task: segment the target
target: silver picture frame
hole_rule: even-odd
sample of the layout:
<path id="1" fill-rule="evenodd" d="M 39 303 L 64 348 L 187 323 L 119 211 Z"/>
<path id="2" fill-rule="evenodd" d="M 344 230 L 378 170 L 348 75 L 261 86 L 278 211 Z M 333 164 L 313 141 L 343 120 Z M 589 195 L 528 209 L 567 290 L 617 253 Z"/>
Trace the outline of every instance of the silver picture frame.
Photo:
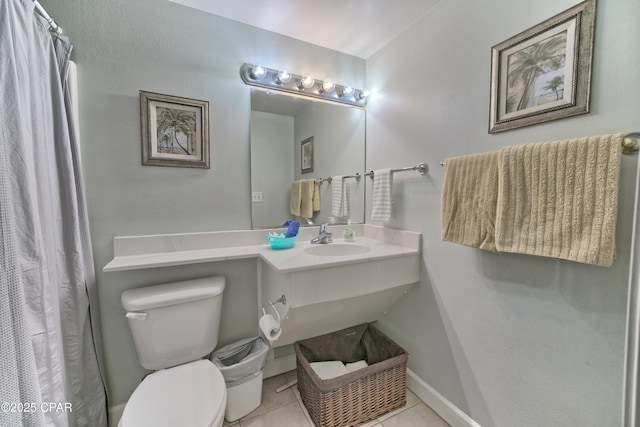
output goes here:
<path id="1" fill-rule="evenodd" d="M 210 169 L 209 128 L 209 102 L 205 101 L 145 91 L 140 91 L 141 128 L 142 144 L 142 165 L 199 168 Z"/>
<path id="2" fill-rule="evenodd" d="M 314 149 L 313 144 L 314 138 L 313 136 L 306 139 L 301 142 L 301 173 L 308 173 L 313 172 L 314 168 Z"/>
<path id="3" fill-rule="evenodd" d="M 588 113 L 590 106 L 591 71 L 593 55 L 596 0 L 587 0 L 563 12 L 492 47 L 491 54 L 491 72 L 489 134 L 577 115 Z"/>

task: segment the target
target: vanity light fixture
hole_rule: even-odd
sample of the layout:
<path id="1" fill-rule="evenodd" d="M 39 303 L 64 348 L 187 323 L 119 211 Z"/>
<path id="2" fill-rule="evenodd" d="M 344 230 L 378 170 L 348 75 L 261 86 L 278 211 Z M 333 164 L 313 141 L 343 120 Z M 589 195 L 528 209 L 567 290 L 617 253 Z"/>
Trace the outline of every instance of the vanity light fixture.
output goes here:
<path id="1" fill-rule="evenodd" d="M 337 92 L 338 96 L 342 98 L 342 97 L 351 95 L 354 91 L 354 90 L 351 86 L 347 86 Z"/>
<path id="2" fill-rule="evenodd" d="M 244 83 L 265 90 L 271 90 L 291 93 L 321 99 L 327 101 L 363 108 L 366 106 L 366 99 L 369 93 L 366 89 L 356 89 L 351 86 L 335 85 L 331 79 L 327 79 L 323 81 L 317 80 L 310 76 L 305 76 L 286 72 L 288 71 L 267 68 L 260 65 L 244 63 L 240 69 L 240 75 Z"/>
<path id="3" fill-rule="evenodd" d="M 301 78 L 298 83 L 298 88 L 302 90 L 305 89 L 310 89 L 314 86 L 315 82 L 314 78 L 310 76 L 306 76 L 302 78 Z"/>
<path id="4" fill-rule="evenodd" d="M 332 92 L 335 88 L 335 86 L 332 80 L 331 79 L 327 79 L 323 81 L 322 86 L 322 90 L 324 93 L 328 93 Z"/>
<path id="5" fill-rule="evenodd" d="M 250 73 L 251 74 L 251 78 L 255 80 L 260 80 L 266 75 L 267 71 L 264 67 L 258 65 L 253 68 L 252 69 Z"/>
<path id="6" fill-rule="evenodd" d="M 357 97 L 358 99 L 363 100 L 367 98 L 370 94 L 371 93 L 367 90 L 361 90 L 363 91 L 359 91 Z"/>
<path id="7" fill-rule="evenodd" d="M 275 78 L 276 84 L 286 84 L 290 82 L 291 80 L 291 75 L 285 70 L 278 72 L 276 79 Z"/>

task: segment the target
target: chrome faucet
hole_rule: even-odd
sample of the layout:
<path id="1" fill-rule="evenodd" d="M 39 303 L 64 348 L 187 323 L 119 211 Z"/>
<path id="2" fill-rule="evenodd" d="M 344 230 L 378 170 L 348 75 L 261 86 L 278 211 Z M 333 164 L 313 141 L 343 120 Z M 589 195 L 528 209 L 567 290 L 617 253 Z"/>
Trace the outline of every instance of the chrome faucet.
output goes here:
<path id="1" fill-rule="evenodd" d="M 332 233 L 327 231 L 326 228 L 328 224 L 327 223 L 323 223 L 320 227 L 318 236 L 312 239 L 310 243 L 315 244 L 321 244 L 332 243 Z"/>

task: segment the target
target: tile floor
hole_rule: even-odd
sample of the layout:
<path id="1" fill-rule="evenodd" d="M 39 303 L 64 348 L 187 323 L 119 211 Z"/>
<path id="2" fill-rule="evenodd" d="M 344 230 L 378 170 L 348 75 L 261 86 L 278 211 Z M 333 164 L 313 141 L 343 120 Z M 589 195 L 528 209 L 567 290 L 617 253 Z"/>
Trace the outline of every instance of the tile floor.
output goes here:
<path id="1" fill-rule="evenodd" d="M 296 372 L 292 371 L 281 375 L 264 380 L 261 406 L 246 416 L 232 423 L 225 422 L 223 427 L 314 427 L 301 400 L 297 387 L 292 387 L 277 394 L 274 390 L 296 377 Z M 446 427 L 450 426 L 408 389 L 407 391 L 407 404 L 403 407 L 382 416 L 375 420 L 360 426 L 361 427 Z"/>

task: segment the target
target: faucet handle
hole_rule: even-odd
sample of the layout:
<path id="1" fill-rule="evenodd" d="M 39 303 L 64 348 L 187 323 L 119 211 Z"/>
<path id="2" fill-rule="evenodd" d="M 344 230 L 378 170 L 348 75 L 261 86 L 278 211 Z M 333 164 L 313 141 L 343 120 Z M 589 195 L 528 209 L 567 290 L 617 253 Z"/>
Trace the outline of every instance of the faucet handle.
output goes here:
<path id="1" fill-rule="evenodd" d="M 326 232 L 326 228 L 328 225 L 328 223 L 322 223 L 320 226 L 319 233 L 324 233 Z"/>

